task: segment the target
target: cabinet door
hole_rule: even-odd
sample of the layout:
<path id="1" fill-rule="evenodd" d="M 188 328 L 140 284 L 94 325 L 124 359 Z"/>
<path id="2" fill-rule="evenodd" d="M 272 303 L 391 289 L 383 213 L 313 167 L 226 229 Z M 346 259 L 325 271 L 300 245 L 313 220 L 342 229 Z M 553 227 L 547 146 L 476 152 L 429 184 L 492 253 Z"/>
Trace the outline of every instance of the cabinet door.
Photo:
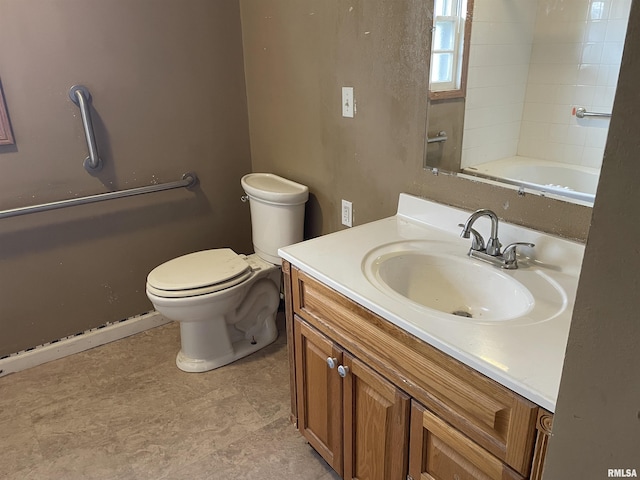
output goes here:
<path id="1" fill-rule="evenodd" d="M 294 327 L 296 358 L 296 380 L 298 419 L 298 428 L 311 445 L 327 462 L 333 469 L 341 475 L 343 466 L 342 455 L 343 446 L 342 439 L 342 380 L 335 369 L 342 361 L 342 351 L 329 339 L 296 317 Z M 331 368 L 328 364 L 328 358 L 333 360 L 335 367 Z"/>
<path id="2" fill-rule="evenodd" d="M 409 413 L 410 401 L 408 396 L 356 358 L 344 352 L 343 359 L 343 368 L 339 372 L 344 378 L 343 390 L 344 394 L 344 480 L 406 480 L 409 424 Z"/>
<path id="3" fill-rule="evenodd" d="M 524 478 L 491 454 L 418 403 L 413 400 L 411 408 L 411 423 L 409 469 L 410 478 L 415 480 L 523 480 Z"/>

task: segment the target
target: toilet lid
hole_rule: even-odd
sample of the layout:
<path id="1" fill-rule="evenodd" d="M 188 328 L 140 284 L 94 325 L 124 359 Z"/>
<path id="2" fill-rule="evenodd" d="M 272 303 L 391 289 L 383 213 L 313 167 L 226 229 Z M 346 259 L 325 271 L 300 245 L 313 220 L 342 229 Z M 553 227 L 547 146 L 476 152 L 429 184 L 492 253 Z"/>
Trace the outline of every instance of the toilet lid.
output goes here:
<path id="1" fill-rule="evenodd" d="M 151 271 L 147 278 L 147 284 L 154 291 L 162 291 L 171 296 L 193 295 L 194 290 L 210 292 L 233 286 L 245 280 L 251 273 L 251 269 L 244 257 L 240 256 L 229 248 L 202 251 L 189 254 L 176 258 L 162 264 Z"/>

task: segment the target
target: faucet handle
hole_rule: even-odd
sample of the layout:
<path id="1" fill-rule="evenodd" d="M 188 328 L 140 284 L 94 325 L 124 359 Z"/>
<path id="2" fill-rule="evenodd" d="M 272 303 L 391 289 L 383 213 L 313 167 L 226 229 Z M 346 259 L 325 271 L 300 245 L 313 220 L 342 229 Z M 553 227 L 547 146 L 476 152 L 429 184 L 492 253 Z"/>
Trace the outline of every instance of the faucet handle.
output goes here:
<path id="1" fill-rule="evenodd" d="M 469 230 L 472 236 L 472 242 L 471 249 L 477 251 L 485 251 L 485 245 L 484 240 L 481 234 L 477 230 L 470 228 Z M 457 225 L 463 228 L 466 226 L 461 223 Z M 464 238 L 469 238 L 468 236 Z"/>
<path id="2" fill-rule="evenodd" d="M 535 247 L 535 244 L 527 242 L 515 242 L 508 245 L 504 250 L 502 254 L 504 259 L 505 265 L 512 265 L 517 269 L 517 259 L 516 255 L 517 251 L 516 250 L 518 246 L 524 246 L 532 248 Z"/>

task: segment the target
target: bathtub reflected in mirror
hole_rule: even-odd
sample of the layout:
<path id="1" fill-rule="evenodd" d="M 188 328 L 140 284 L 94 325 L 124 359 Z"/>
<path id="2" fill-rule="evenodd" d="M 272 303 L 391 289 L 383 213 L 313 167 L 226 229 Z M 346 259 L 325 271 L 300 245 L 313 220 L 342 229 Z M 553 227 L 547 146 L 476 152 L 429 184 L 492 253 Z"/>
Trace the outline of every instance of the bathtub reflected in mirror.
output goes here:
<path id="1" fill-rule="evenodd" d="M 581 106 L 589 112 L 611 114 L 624 42 L 631 0 L 567 0 L 563 2 L 551 2 L 547 0 L 475 0 L 469 52 L 469 61 L 462 133 L 461 143 L 450 149 L 455 158 L 448 158 L 438 166 L 438 155 L 426 154 L 425 167 L 441 170 L 445 162 L 456 173 L 520 186 L 532 193 L 557 196 L 572 202 L 593 205 L 610 119 L 606 116 L 576 116 Z M 430 114 L 428 121 L 430 132 L 442 129 L 438 115 Z"/>
<path id="2" fill-rule="evenodd" d="M 515 156 L 508 158 L 492 161 L 465 168 L 462 172 L 468 174 L 523 187 L 534 192 L 559 196 L 593 205 L 599 178 L 600 169 L 565 163 L 548 161 L 520 156 Z"/>

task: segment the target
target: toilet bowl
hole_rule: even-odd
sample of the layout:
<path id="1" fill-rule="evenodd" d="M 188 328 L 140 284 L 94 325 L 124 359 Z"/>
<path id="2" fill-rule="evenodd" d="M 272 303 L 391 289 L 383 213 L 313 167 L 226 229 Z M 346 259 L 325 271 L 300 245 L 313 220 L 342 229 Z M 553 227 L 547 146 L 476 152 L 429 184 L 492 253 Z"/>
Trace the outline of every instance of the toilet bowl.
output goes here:
<path id="1" fill-rule="evenodd" d="M 167 318 L 180 322 L 181 348 L 176 357 L 176 365 L 185 372 L 203 372 L 223 366 L 248 355 L 272 343 L 278 336 L 275 319 L 280 300 L 281 271 L 276 249 L 302 240 L 302 226 L 304 218 L 304 205 L 308 197 L 307 187 L 271 174 L 257 174 L 245 175 L 241 181 L 250 203 L 254 249 L 256 253 L 246 256 L 227 248 L 199 251 L 170 260 L 153 269 L 147 277 L 146 293 L 157 311 Z"/>

